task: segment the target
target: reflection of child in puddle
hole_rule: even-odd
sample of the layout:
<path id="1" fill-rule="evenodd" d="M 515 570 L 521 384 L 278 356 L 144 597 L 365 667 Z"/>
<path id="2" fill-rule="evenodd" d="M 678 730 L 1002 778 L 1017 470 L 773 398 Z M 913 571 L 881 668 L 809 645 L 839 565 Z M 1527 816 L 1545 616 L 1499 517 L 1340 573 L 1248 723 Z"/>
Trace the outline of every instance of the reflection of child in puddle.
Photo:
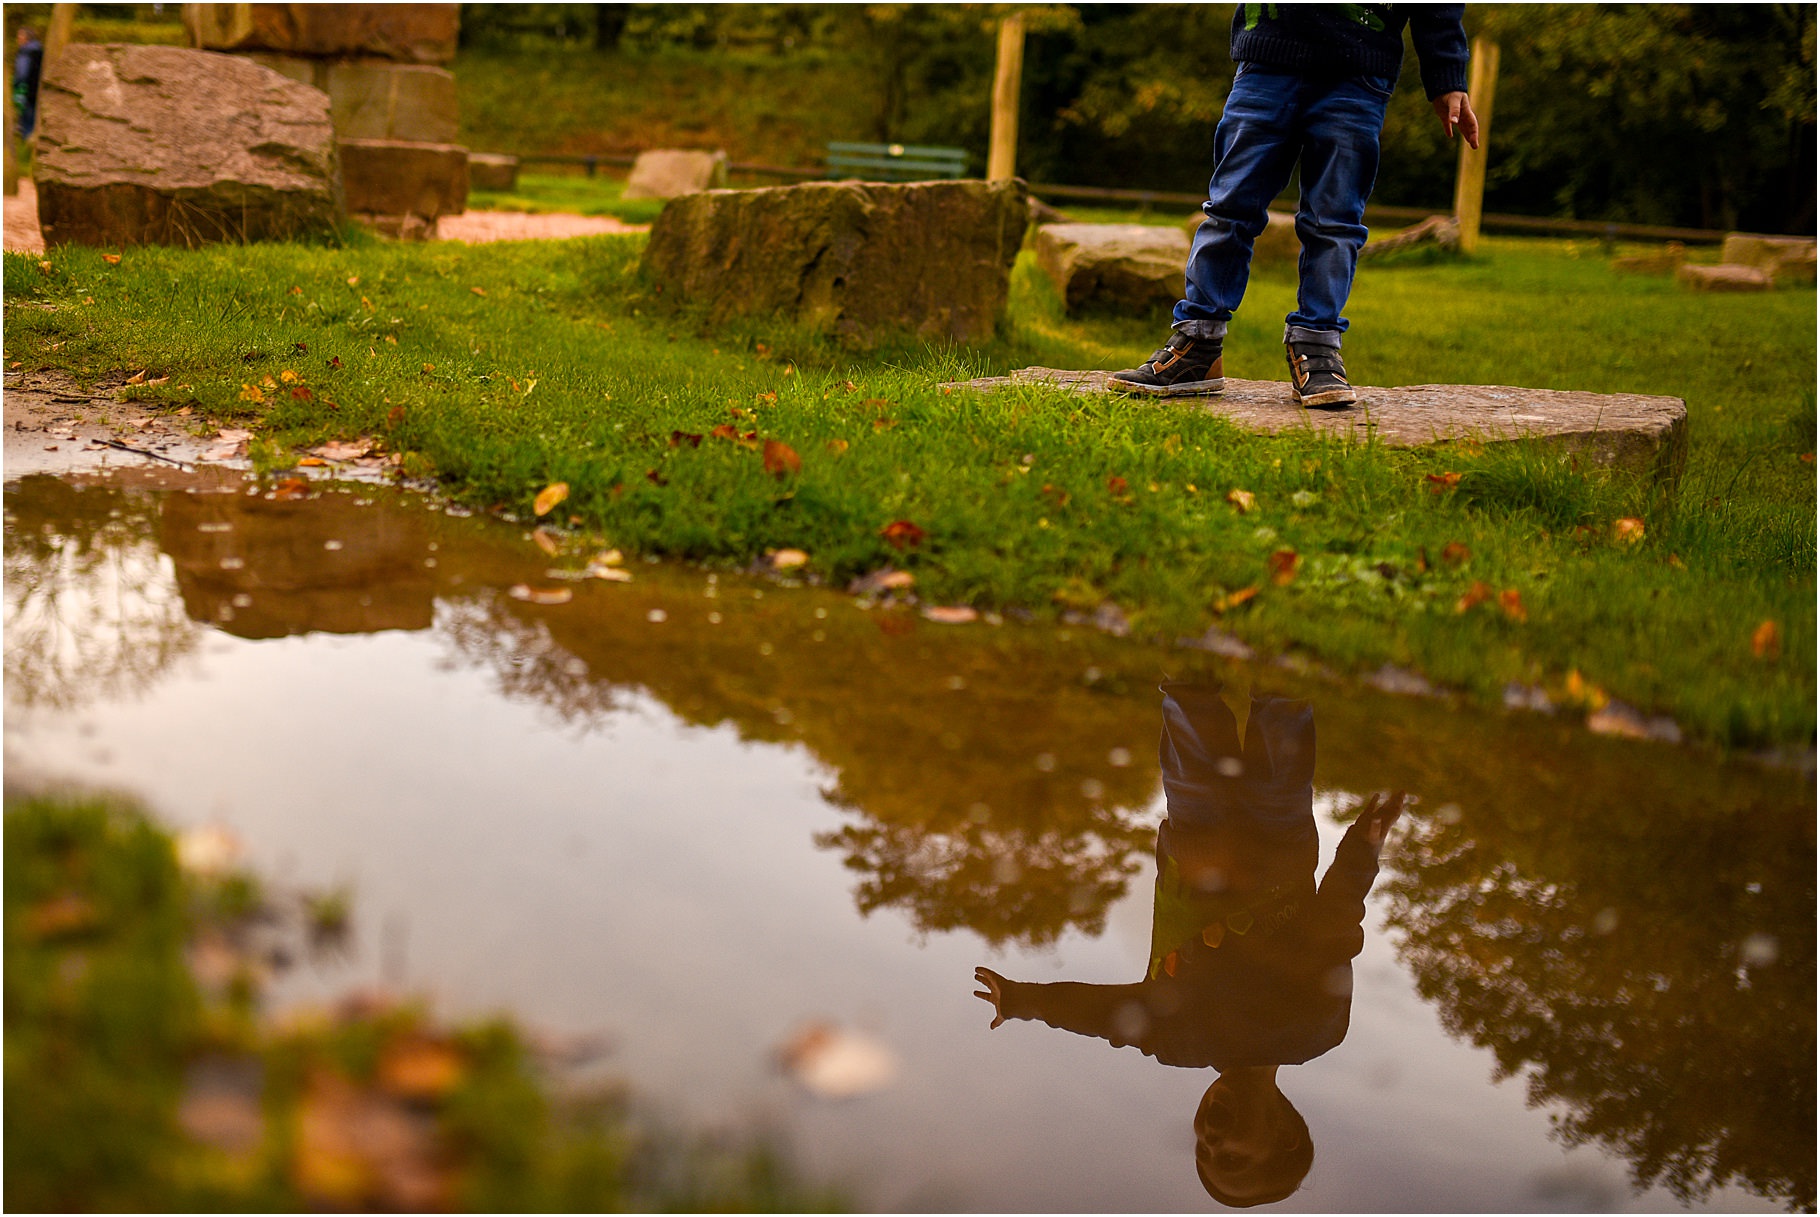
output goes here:
<path id="1" fill-rule="evenodd" d="M 1242 742 L 1235 716 L 1213 687 L 1164 684 L 1161 760 L 1168 815 L 1158 832 L 1156 886 L 1150 961 L 1145 979 L 1135 984 L 1021 983 L 979 967 L 975 975 L 996 1011 L 993 1028 L 1008 1018 L 1034 1019 L 1119 1046 L 1134 1045 L 1163 1064 L 1219 1069 L 1195 1115 L 1197 1170 L 1210 1195 L 1225 1204 L 1245 1207 L 1284 1199 L 1301 1186 L 1314 1152 L 1306 1124 L 1275 1084 L 1279 1066 L 1309 1061 L 1340 1043 L 1348 1029 L 1352 983 L 1350 960 L 1363 948 L 1364 900 L 1376 877 L 1384 835 L 1402 809 L 1403 794 L 1372 798 L 1346 833 L 1319 887 L 1314 880 L 1318 843 L 1312 808 L 1315 744 L 1312 708 L 1306 701 L 1254 695 Z"/>

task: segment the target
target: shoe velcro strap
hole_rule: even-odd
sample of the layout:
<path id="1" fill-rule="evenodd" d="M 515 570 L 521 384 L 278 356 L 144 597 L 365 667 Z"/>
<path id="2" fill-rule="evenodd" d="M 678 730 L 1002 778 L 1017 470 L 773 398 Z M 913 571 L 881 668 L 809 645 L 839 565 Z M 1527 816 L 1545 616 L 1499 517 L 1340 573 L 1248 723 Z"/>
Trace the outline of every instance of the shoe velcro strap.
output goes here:
<path id="1" fill-rule="evenodd" d="M 1309 373 L 1328 372 L 1344 377 L 1345 373 L 1344 365 L 1339 353 L 1331 348 L 1319 348 L 1314 351 L 1301 350 L 1295 351 L 1297 359 L 1304 371 Z"/>

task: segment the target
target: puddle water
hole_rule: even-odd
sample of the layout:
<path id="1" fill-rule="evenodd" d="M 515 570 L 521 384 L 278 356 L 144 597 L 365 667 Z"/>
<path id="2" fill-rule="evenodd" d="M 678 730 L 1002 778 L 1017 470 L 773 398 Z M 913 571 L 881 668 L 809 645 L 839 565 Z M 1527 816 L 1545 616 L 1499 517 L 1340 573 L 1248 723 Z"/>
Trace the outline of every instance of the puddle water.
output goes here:
<path id="1" fill-rule="evenodd" d="M 269 876 L 353 889 L 353 958 L 332 973 L 292 972 L 274 995 L 294 1003 L 374 984 L 427 992 L 449 1016 L 504 1010 L 555 1034 L 600 1037 L 607 1069 L 701 1126 L 773 1125 L 813 1176 L 845 1183 L 862 1205 L 893 1210 L 1204 1211 L 1297 1188 L 1278 1207 L 1291 1211 L 1776 1209 L 1814 1204 L 1814 798 L 1810 779 L 1586 732 L 1548 717 L 1483 715 L 1073 630 L 935 624 L 817 590 L 634 562 L 631 582 L 556 582 L 525 531 L 368 486 L 272 501 L 236 480 L 126 471 L 16 480 L 6 488 L 5 750 L 9 785 L 67 781 L 132 793 L 170 825 L 227 827 Z M 560 605 L 514 599 L 516 584 L 571 591 Z M 975 990 L 1002 977 L 1003 1026 Z M 1409 791 L 1400 816 L 1370 793 Z M 1375 858 L 1371 808 L 1388 839 Z"/>

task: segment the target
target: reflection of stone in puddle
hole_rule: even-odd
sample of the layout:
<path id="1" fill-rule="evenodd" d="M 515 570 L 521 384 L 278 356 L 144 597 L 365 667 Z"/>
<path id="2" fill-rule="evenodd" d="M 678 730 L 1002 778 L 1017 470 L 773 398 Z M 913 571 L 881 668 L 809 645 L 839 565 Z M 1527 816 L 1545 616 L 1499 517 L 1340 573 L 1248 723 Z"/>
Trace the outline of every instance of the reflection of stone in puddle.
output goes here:
<path id="1" fill-rule="evenodd" d="M 194 620 L 219 623 L 223 630 L 243 638 L 272 638 L 309 632 L 366 633 L 389 629 L 425 630 L 432 624 L 433 576 L 426 563 L 430 550 L 427 528 L 408 513 L 358 506 L 352 495 L 326 494 L 304 501 L 271 501 L 250 494 L 181 494 L 166 498 L 159 522 L 159 545 L 173 560 L 185 609 Z"/>

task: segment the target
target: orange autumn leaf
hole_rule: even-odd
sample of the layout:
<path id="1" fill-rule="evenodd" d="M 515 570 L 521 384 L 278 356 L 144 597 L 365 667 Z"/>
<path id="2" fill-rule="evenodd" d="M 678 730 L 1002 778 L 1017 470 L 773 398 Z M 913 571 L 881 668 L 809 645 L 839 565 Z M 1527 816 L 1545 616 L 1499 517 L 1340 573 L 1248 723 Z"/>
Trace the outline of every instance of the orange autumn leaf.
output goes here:
<path id="1" fill-rule="evenodd" d="M 669 440 L 669 447 L 676 448 L 686 444 L 693 448 L 698 448 L 702 441 L 703 435 L 694 433 L 687 433 L 680 430 L 673 430 Z"/>
<path id="2" fill-rule="evenodd" d="M 1464 614 L 1492 596 L 1492 589 L 1482 581 L 1475 581 L 1466 593 L 1460 597 L 1455 607 L 1455 613 Z"/>
<path id="3" fill-rule="evenodd" d="M 1456 472 L 1446 472 L 1439 474 L 1429 474 L 1424 476 L 1432 493 L 1440 493 L 1458 486 L 1462 476 Z"/>
<path id="4" fill-rule="evenodd" d="M 508 590 L 508 595 L 517 600 L 540 605 L 557 605 L 567 603 L 574 597 L 570 588 L 534 588 L 526 584 L 516 584 Z"/>
<path id="5" fill-rule="evenodd" d="M 535 544 L 548 555 L 555 556 L 561 551 L 561 540 L 560 535 L 545 527 L 538 527 L 531 535 Z"/>
<path id="6" fill-rule="evenodd" d="M 765 471 L 773 476 L 782 477 L 800 472 L 802 466 L 801 457 L 788 445 L 778 440 L 768 440 L 764 442 L 763 461 Z"/>
<path id="7" fill-rule="evenodd" d="M 1300 564 L 1300 557 L 1294 550 L 1285 548 L 1273 552 L 1268 559 L 1268 564 L 1272 583 L 1279 586 L 1287 585 L 1294 579 Z"/>
<path id="8" fill-rule="evenodd" d="M 1522 622 L 1527 622 L 1527 612 L 1521 600 L 1520 591 L 1514 588 L 1505 590 L 1499 593 L 1498 600 L 1500 608 L 1505 615 L 1513 621 Z"/>
<path id="9" fill-rule="evenodd" d="M 919 546 L 928 534 L 920 527 L 909 520 L 899 520 L 886 525 L 879 534 L 887 543 L 900 550 Z"/>
<path id="10" fill-rule="evenodd" d="M 1121 496 L 1128 493 L 1128 483 L 1126 478 L 1114 475 L 1107 479 L 1107 491 L 1114 496 Z"/>
<path id="11" fill-rule="evenodd" d="M 307 479 L 298 477 L 282 479 L 275 486 L 272 493 L 275 500 L 289 500 L 307 497 L 310 485 Z"/>
<path id="12" fill-rule="evenodd" d="M 1443 561 L 1451 565 L 1461 565 L 1470 560 L 1471 552 L 1467 546 L 1458 542 L 1448 542 L 1441 551 L 1441 557 Z"/>
<path id="13" fill-rule="evenodd" d="M 110 265 L 118 265 L 121 261 L 121 256 L 117 254 L 102 254 L 102 260 Z"/>
<path id="14" fill-rule="evenodd" d="M 1645 522 L 1635 517 L 1625 517 L 1615 521 L 1613 525 L 1613 536 L 1619 543 L 1634 544 L 1642 540 L 1645 535 Z"/>
<path id="15" fill-rule="evenodd" d="M 1222 613 L 1245 604 L 1258 595 L 1260 589 L 1253 585 L 1216 598 L 1212 606 L 1213 610 L 1217 613 Z"/>
<path id="16" fill-rule="evenodd" d="M 329 462 L 319 457 L 311 456 L 300 459 L 297 463 L 299 467 L 327 467 Z"/>
<path id="17" fill-rule="evenodd" d="M 305 386 L 294 386 L 290 391 L 290 396 L 295 400 L 307 401 L 313 399 L 314 395 L 312 390 Z"/>
<path id="18" fill-rule="evenodd" d="M 836 455 L 846 452 L 850 446 L 849 441 L 842 439 L 834 439 L 827 441 L 826 448 L 829 453 Z M 726 429 L 730 432 L 731 428 Z"/>
<path id="19" fill-rule="evenodd" d="M 569 488 L 565 482 L 556 482 L 550 484 L 536 496 L 533 506 L 535 515 L 539 517 L 547 514 L 568 497 Z"/>
<path id="20" fill-rule="evenodd" d="M 411 1037 L 390 1047 L 380 1058 L 376 1071 L 376 1080 L 381 1090 L 399 1097 L 423 1101 L 442 1099 L 459 1084 L 465 1071 L 463 1059 L 454 1047 L 426 1038 Z"/>
<path id="21" fill-rule="evenodd" d="M 1773 660 L 1779 657 L 1781 650 L 1781 632 L 1778 623 L 1773 620 L 1764 620 L 1753 633 L 1751 641 L 1753 654 L 1760 659 Z"/>

